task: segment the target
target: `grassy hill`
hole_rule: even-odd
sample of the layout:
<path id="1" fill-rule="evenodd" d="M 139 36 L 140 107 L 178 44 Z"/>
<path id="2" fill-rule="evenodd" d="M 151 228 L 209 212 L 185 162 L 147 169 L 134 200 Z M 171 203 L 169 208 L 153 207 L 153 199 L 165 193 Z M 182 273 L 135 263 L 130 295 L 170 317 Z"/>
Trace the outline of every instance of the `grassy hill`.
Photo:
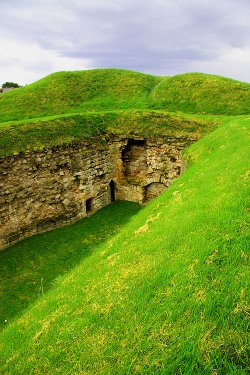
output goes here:
<path id="1" fill-rule="evenodd" d="M 166 109 L 169 111 L 180 111 L 189 113 L 208 114 L 233 115 L 249 114 L 250 108 L 250 84 L 237 81 L 223 77 L 212 75 L 197 73 L 189 73 L 167 78 L 163 80 L 152 90 L 150 98 L 152 103 L 155 108 Z"/>
<path id="2" fill-rule="evenodd" d="M 28 86 L 0 95 L 0 157 L 6 156 L 24 151 L 39 150 L 59 145 L 71 144 L 92 137 L 103 138 L 105 133 L 126 134 L 135 134 L 155 136 L 162 135 L 187 135 L 193 133 L 196 138 L 200 138 L 216 127 L 219 122 L 218 118 L 210 115 L 245 115 L 249 113 L 250 103 L 250 84 L 236 81 L 222 77 L 196 73 L 184 74 L 171 77 L 158 77 L 126 70 L 112 69 L 98 69 L 85 71 L 63 72 L 54 73 Z"/>
<path id="3" fill-rule="evenodd" d="M 137 109 L 142 110 L 156 109 L 203 114 L 241 115 L 249 113 L 250 103 L 250 84 L 236 81 L 222 77 L 197 73 L 184 74 L 171 77 L 158 77 L 126 70 L 112 69 L 99 69 L 94 70 L 54 73 L 28 86 L 0 95 L 0 122 L 22 120 L 33 118 L 88 111 L 95 111 Z"/>
<path id="4" fill-rule="evenodd" d="M 21 298 L 24 307 L 33 301 L 24 311 L 17 302 L 16 311 L 5 315 L 6 323 L 0 339 L 1 370 L 3 374 L 190 374 L 246 374 L 250 372 L 249 311 L 249 257 L 247 215 L 248 178 L 246 161 L 249 157 L 249 118 L 222 118 L 222 126 L 185 151 L 185 156 L 189 163 L 189 168 L 167 191 L 151 202 L 131 219 L 127 222 L 120 223 L 120 232 L 115 234 L 114 222 L 110 222 L 110 233 L 114 237 L 105 238 L 105 227 L 100 226 L 100 232 L 88 233 L 83 228 L 81 240 L 81 222 L 77 229 L 73 226 L 25 240 L 1 254 L 1 265 L 5 271 L 4 278 L 12 281 L 4 284 L 8 295 L 16 293 L 14 285 L 20 285 L 22 280 L 29 280 L 22 284 Z M 113 205 L 103 210 L 104 218 L 117 213 L 117 206 Z M 33 298 L 28 290 L 34 281 L 38 283 L 34 294 L 41 293 Z M 76 263 L 68 261 L 71 252 L 78 254 Z M 96 226 L 102 218 L 93 216 L 91 225 Z M 49 266 L 54 249 L 56 249 L 53 261 L 58 267 Z M 121 218 L 126 207 L 120 206 Z M 46 267 L 46 254 L 50 254 Z M 100 242 L 95 240 L 100 233 Z"/>
<path id="5" fill-rule="evenodd" d="M 250 99 L 250 84 L 215 76 L 195 73 L 168 77 L 159 77 L 116 69 L 102 69 L 93 71 L 55 73 L 28 86 L 0 95 L 0 157 L 78 142 L 87 138 L 94 142 L 106 142 L 107 137 L 114 134 L 150 136 L 191 136 L 199 141 L 184 152 L 189 168 L 169 189 L 142 209 L 134 203 L 118 202 L 73 225 L 27 239 L 0 253 L 1 284 L 0 295 L 0 344 L 1 374 L 95 374 L 244 375 L 250 372 L 250 350 L 249 327 L 250 303 L 248 201 L 249 172 L 247 166 L 249 157 Z"/>
<path id="6" fill-rule="evenodd" d="M 27 118 L 48 116 L 69 113 L 73 113 L 92 110 L 96 111 L 101 110 L 138 108 L 142 109 L 148 107 L 148 97 L 153 88 L 160 80 L 160 78 L 136 72 L 116 69 L 100 69 L 95 70 L 64 72 L 54 73 L 28 86 L 12 91 L 0 96 L 0 105 L 1 121 L 20 120 Z"/>

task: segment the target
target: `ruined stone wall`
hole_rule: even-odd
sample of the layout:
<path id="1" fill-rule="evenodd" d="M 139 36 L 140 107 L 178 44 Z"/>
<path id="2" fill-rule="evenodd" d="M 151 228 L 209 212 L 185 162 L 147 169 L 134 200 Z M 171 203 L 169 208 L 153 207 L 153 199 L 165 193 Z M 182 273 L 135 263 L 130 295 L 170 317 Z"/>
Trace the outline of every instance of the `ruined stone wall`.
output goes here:
<path id="1" fill-rule="evenodd" d="M 120 142 L 119 151 L 116 156 L 117 164 L 117 180 L 119 187 L 117 195 L 120 200 L 127 200 L 144 203 L 158 195 L 170 185 L 175 178 L 179 176 L 181 172 L 185 169 L 185 162 L 180 154 L 182 150 L 195 140 L 191 139 L 177 138 L 168 138 L 146 139 L 136 138 L 127 140 Z"/>
<path id="2" fill-rule="evenodd" d="M 106 144 L 91 141 L 72 146 L 58 147 L 54 149 L 40 152 L 34 152 L 0 159 L 0 249 L 8 246 L 25 237 L 61 226 L 76 221 L 118 199 L 128 200 L 143 203 L 157 195 L 167 187 L 180 173 L 184 165 L 179 152 L 194 140 L 188 139 L 161 139 L 153 140 L 140 138 L 132 139 L 120 137 L 108 140 Z"/>

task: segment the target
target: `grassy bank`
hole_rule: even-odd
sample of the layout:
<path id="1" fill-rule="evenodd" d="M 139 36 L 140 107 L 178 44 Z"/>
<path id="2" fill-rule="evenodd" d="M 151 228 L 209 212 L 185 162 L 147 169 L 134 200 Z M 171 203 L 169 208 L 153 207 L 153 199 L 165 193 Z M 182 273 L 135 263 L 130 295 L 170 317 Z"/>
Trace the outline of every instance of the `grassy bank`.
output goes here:
<path id="1" fill-rule="evenodd" d="M 130 110 L 128 111 L 91 112 L 69 115 L 64 115 L 34 119 L 26 121 L 10 122 L 0 124 L 0 157 L 8 156 L 22 152 L 48 149 L 57 146 L 74 144 L 91 138 L 91 142 L 99 141 L 104 142 L 109 135 L 120 135 L 129 136 L 138 135 L 151 137 L 164 136 L 190 136 L 198 139 L 208 133 L 217 126 L 218 120 L 210 121 L 200 118 L 196 119 L 181 115 L 158 111 L 148 111 Z"/>
<path id="2" fill-rule="evenodd" d="M 114 237 L 100 244 L 96 243 L 87 257 L 83 257 L 67 274 L 55 277 L 53 288 L 43 294 L 6 326 L 1 335 L 0 351 L 2 362 L 1 369 L 4 374 L 56 374 L 137 374 L 249 374 L 250 343 L 249 338 L 249 259 L 247 215 L 248 179 L 246 161 L 248 157 L 249 133 L 249 119 L 243 118 L 237 120 L 224 118 L 225 124 L 186 150 L 185 156 L 189 162 L 189 168 L 167 191 L 151 202 L 123 227 L 122 231 Z M 17 245 L 32 249 L 32 238 L 12 247 L 14 253 Z M 53 243 L 47 242 L 47 247 L 53 251 Z M 46 238 L 47 234 L 39 236 L 41 242 Z M 83 248 L 78 241 L 78 252 Z"/>
<path id="3" fill-rule="evenodd" d="M 0 326 L 2 330 L 7 325 L 3 322 L 7 319 L 9 325 L 14 319 L 14 318 L 21 315 L 23 310 L 49 290 L 56 284 L 56 279 L 68 273 L 82 261 L 93 253 L 96 248 L 119 232 L 124 225 L 139 211 L 140 207 L 138 204 L 127 202 L 118 202 L 108 206 L 99 211 L 94 215 L 79 221 L 72 225 L 46 233 L 42 235 L 37 235 L 19 243 L 11 248 L 0 252 L 0 282 L 1 286 L 0 297 L 1 301 L 0 310 Z"/>

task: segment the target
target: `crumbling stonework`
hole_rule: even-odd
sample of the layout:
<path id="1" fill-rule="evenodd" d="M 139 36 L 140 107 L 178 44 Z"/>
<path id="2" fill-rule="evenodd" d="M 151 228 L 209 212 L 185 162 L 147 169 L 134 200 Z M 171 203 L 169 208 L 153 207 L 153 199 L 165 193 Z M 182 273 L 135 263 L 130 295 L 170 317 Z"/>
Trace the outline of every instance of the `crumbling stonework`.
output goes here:
<path id="1" fill-rule="evenodd" d="M 93 140 L 72 146 L 58 147 L 54 149 L 40 152 L 33 152 L 0 159 L 0 249 L 8 246 L 25 237 L 71 223 L 105 206 L 115 200 L 128 200 L 143 203 L 151 199 L 167 188 L 180 173 L 183 168 L 183 162 L 180 152 L 188 145 L 194 141 L 193 139 L 173 138 L 152 140 L 137 137 L 132 139 L 119 137 L 108 140 L 105 144 Z"/>

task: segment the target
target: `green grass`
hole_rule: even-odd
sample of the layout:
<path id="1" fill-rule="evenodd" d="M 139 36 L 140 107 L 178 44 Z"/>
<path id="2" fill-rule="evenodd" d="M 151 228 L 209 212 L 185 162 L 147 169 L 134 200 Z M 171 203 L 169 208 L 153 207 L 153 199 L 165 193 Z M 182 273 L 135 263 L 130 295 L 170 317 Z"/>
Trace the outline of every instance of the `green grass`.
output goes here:
<path id="1" fill-rule="evenodd" d="M 0 313 L 0 326 L 2 330 L 5 326 L 4 322 L 7 318 L 9 324 L 17 316 L 21 315 L 22 311 L 43 294 L 54 287 L 56 278 L 65 274 L 75 267 L 83 260 L 92 254 L 92 251 L 120 231 L 130 218 L 138 212 L 140 208 L 138 204 L 130 202 L 117 202 L 100 210 L 94 215 L 79 221 L 75 224 L 40 235 L 37 235 L 19 243 L 10 249 L 0 252 L 0 279 L 1 285 L 0 296 L 1 300 Z"/>
<path id="2" fill-rule="evenodd" d="M 135 72 L 116 69 L 100 69 L 95 70 L 64 72 L 54 73 L 28 86 L 12 91 L 0 96 L 0 104 L 1 122 L 13 120 L 21 120 L 31 118 L 86 111 L 91 110 L 96 111 L 101 110 L 126 109 L 143 109 L 148 107 L 148 97 L 153 88 L 162 78 Z"/>
<path id="3" fill-rule="evenodd" d="M 0 95 L 0 157 L 72 144 L 89 138 L 93 142 L 106 142 L 108 137 L 114 135 L 159 137 L 157 136 L 190 136 L 195 139 L 205 137 L 184 152 L 190 167 L 168 190 L 140 211 L 138 205 L 127 202 L 118 202 L 71 226 L 27 239 L 0 253 L 1 281 L 1 300 L 0 317 L 2 329 L 0 343 L 1 374 L 160 374 L 181 375 L 196 374 L 247 374 L 250 370 L 249 312 L 249 288 L 248 209 L 249 180 L 247 167 L 250 119 L 250 84 L 221 77 L 196 73 L 167 77 L 157 77 L 134 72 L 115 69 L 101 69 L 92 71 L 55 73 L 29 86 Z"/>
<path id="4" fill-rule="evenodd" d="M 50 116 L 69 113 L 77 113 L 87 111 L 96 111 L 138 109 L 142 110 L 157 109 L 193 113 L 236 115 L 249 113 L 250 101 L 250 84 L 222 77 L 197 73 L 184 74 L 171 77 L 158 77 L 126 70 L 114 69 L 99 69 L 93 70 L 54 73 L 32 84 L 19 89 L 8 92 L 0 96 L 0 122 L 23 120 L 33 118 Z"/>
<path id="5" fill-rule="evenodd" d="M 92 112 L 68 115 L 62 115 L 25 121 L 9 122 L 0 124 L 0 157 L 3 157 L 28 151 L 34 151 L 52 148 L 56 146 L 68 145 L 90 139 L 92 143 L 96 141 L 106 142 L 106 138 L 114 134 L 118 135 L 129 136 L 138 135 L 151 137 L 164 136 L 173 136 L 194 137 L 194 139 L 198 139 L 208 133 L 218 125 L 218 120 L 210 121 L 200 118 L 196 119 L 183 115 L 171 114 L 166 112 L 152 111 L 126 110 L 128 111 Z"/>
<path id="6" fill-rule="evenodd" d="M 161 81 L 152 91 L 150 98 L 154 107 L 161 110 L 165 109 L 169 111 L 180 111 L 188 113 L 224 115 L 238 115 L 249 114 L 250 108 L 250 84 L 237 81 L 223 77 L 212 75 L 197 73 L 189 73 L 167 78 Z"/>
<path id="7" fill-rule="evenodd" d="M 52 285 L 41 294 L 26 308 L 21 311 L 17 303 L 16 317 L 5 326 L 0 339 L 1 370 L 3 374 L 188 374 L 249 374 L 250 345 L 249 330 L 249 289 L 248 204 L 249 182 L 247 168 L 250 120 L 245 117 L 239 118 L 221 117 L 222 126 L 185 151 L 185 156 L 189 163 L 189 168 L 168 190 L 150 203 L 123 226 L 122 230 L 113 237 L 92 247 L 87 256 L 77 255 L 77 261 L 65 275 L 58 276 L 58 266 L 51 277 Z M 56 232 L 51 232 L 22 242 L 6 251 L 15 255 L 11 263 L 5 256 L 10 279 L 22 252 L 36 252 L 36 259 L 43 258 L 43 248 L 36 247 L 35 243 L 46 244 L 49 264 L 52 257 L 54 242 L 45 240 Z M 60 229 L 61 236 L 58 254 L 71 244 L 70 228 Z M 34 274 L 25 275 L 27 256 L 21 256 L 20 269 L 24 269 L 24 279 L 39 282 L 43 274 L 36 274 L 36 264 L 34 264 Z M 76 231 L 77 252 L 85 251 L 80 242 L 79 227 Z M 102 224 L 95 232 L 95 238 L 102 235 Z M 68 233 L 69 242 L 63 243 L 63 233 Z M 111 206 L 110 213 L 115 214 L 115 206 Z M 82 241 L 87 240 L 83 230 Z M 49 269 L 44 265 L 42 269 Z"/>
<path id="8" fill-rule="evenodd" d="M 184 74 L 171 77 L 158 77 L 126 70 L 114 69 L 98 69 L 94 70 L 67 72 L 60 72 L 52 74 L 30 85 L 0 95 L 0 157 L 8 156 L 22 152 L 40 150 L 53 147 L 72 144 L 89 138 L 103 140 L 106 135 L 113 134 L 152 136 L 183 136 L 193 134 L 196 139 L 207 134 L 221 122 L 220 116 L 232 115 L 236 116 L 249 114 L 250 102 L 250 84 L 222 77 L 197 73 Z"/>

